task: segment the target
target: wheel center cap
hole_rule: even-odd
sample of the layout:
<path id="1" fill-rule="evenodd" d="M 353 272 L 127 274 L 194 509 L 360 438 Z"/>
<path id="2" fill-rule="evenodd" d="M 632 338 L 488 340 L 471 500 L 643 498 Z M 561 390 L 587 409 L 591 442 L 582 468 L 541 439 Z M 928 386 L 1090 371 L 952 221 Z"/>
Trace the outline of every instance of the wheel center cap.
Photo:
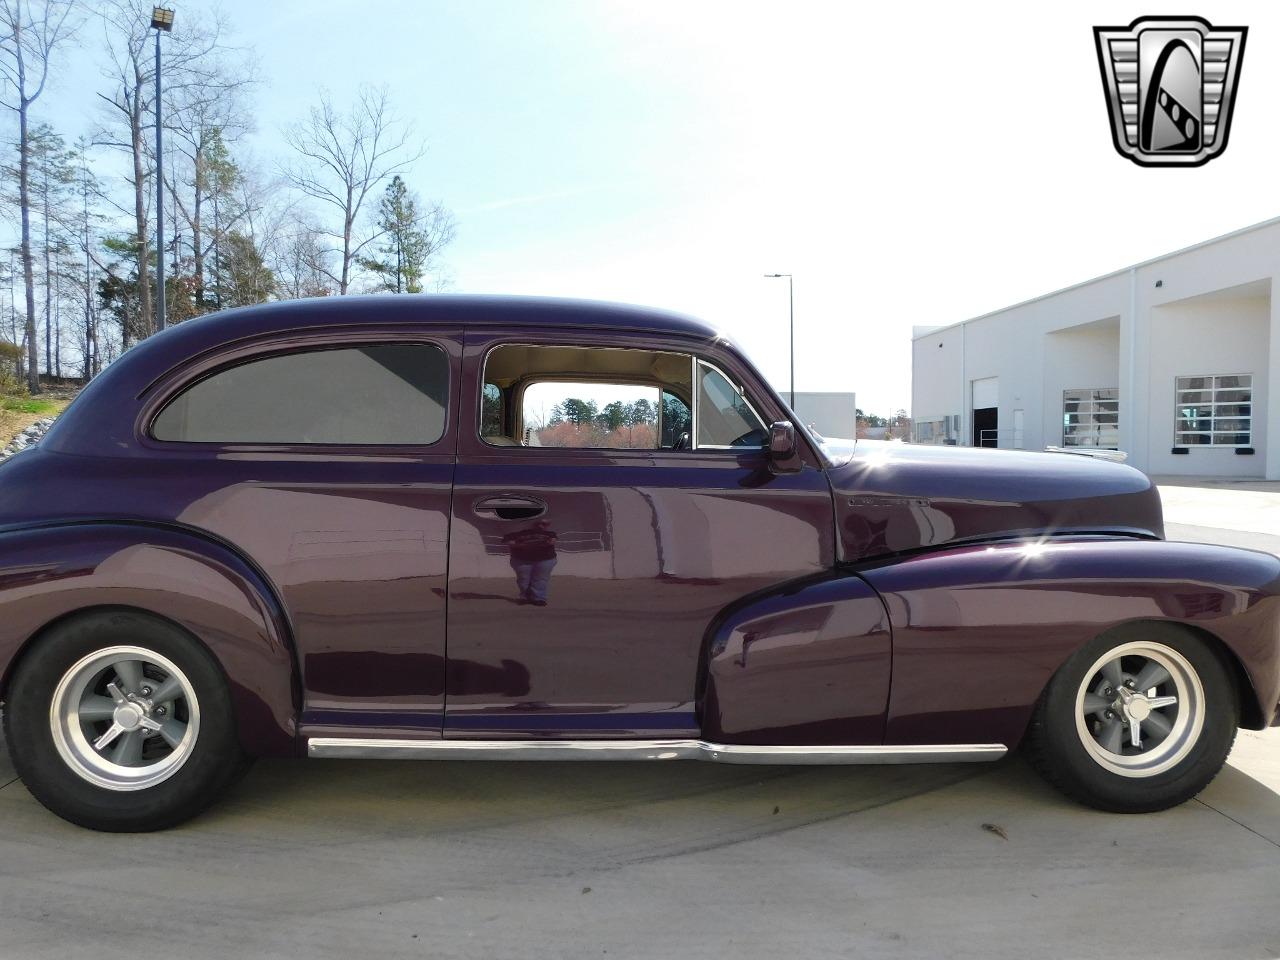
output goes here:
<path id="1" fill-rule="evenodd" d="M 1131 719 L 1141 721 L 1147 719 L 1151 712 L 1151 708 L 1150 704 L 1144 696 L 1138 695 L 1130 699 L 1125 706 L 1125 711 Z"/>
<path id="2" fill-rule="evenodd" d="M 1111 706 L 1127 720 L 1144 721 L 1151 713 L 1152 707 L 1145 695 L 1134 692 L 1126 687 L 1120 687 L 1117 699 Z"/>
<path id="3" fill-rule="evenodd" d="M 130 702 L 117 707 L 113 715 L 114 722 L 127 731 L 137 729 L 145 715 L 145 709 L 138 704 Z"/>
<path id="4" fill-rule="evenodd" d="M 1134 719 L 1139 722 L 1151 716 L 1151 701 L 1141 694 L 1136 694 L 1127 690 L 1120 690 L 1120 713 L 1124 714 L 1125 719 Z"/>

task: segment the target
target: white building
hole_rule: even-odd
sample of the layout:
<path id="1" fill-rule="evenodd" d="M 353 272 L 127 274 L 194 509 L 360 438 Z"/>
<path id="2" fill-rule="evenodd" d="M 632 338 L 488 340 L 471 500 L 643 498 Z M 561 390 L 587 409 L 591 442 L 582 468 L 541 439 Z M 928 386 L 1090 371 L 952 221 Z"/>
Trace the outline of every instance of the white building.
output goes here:
<path id="1" fill-rule="evenodd" d="M 1280 279 L 1280 222 L 1277 218 L 1005 309 L 948 326 L 916 328 L 913 337 L 913 407 L 916 440 L 1037 450 L 1049 445 L 1115 447 L 1127 453 L 1129 463 L 1152 474 L 1280 478 L 1280 390 L 1269 390 L 1271 379 L 1280 379 L 1280 305 L 1271 294 Z"/>
<path id="2" fill-rule="evenodd" d="M 839 438 L 852 438 L 856 436 L 856 394 L 852 392 L 803 392 L 797 391 L 795 395 L 794 411 L 801 422 L 814 428 L 823 436 Z M 784 390 L 780 390 L 784 399 L 790 395 Z"/>

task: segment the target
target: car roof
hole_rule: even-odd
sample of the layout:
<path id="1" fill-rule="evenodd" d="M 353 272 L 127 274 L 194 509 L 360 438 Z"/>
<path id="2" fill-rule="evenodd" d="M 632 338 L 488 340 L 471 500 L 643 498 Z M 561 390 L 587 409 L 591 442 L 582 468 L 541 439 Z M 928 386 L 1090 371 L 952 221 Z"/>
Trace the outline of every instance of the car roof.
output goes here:
<path id="1" fill-rule="evenodd" d="M 295 332 L 350 328 L 364 324 L 405 325 L 455 330 L 467 327 L 568 328 L 601 332 L 622 331 L 689 337 L 705 341 L 719 338 L 718 332 L 706 323 L 675 312 L 618 303 L 539 297 L 412 294 L 321 297 L 277 302 L 215 312 L 173 326 L 133 346 L 91 382 L 79 399 L 43 441 L 49 449 L 77 444 L 106 447 L 132 436 L 133 413 L 141 396 L 171 371 L 195 358 L 237 342 Z"/>
<path id="2" fill-rule="evenodd" d="M 549 297 L 433 294 L 385 294 L 318 297 L 274 302 L 215 312 L 170 328 L 162 336 L 173 337 L 180 331 L 198 332 L 202 341 L 217 331 L 224 340 L 234 339 L 247 327 L 257 333 L 367 323 L 415 323 L 424 325 L 456 327 L 482 323 L 487 326 L 553 325 L 607 329 L 614 328 L 715 337 L 718 331 L 704 322 L 678 312 L 614 302 Z"/>

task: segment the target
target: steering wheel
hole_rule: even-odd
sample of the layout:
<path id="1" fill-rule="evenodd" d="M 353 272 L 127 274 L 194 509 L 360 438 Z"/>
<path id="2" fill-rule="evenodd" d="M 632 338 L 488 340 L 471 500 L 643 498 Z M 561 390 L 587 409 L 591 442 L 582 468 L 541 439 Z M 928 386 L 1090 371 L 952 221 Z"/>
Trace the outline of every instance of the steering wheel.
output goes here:
<path id="1" fill-rule="evenodd" d="M 730 445 L 735 447 L 742 446 L 761 446 L 764 442 L 762 431 L 758 429 L 753 429 L 735 438 Z"/>

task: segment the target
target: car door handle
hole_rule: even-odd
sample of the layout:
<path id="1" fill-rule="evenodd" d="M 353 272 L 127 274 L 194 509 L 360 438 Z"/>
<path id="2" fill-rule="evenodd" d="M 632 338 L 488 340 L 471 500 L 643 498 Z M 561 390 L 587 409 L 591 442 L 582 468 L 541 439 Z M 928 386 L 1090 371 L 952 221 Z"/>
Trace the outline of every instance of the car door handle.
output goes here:
<path id="1" fill-rule="evenodd" d="M 473 512 L 481 516 L 503 520 L 523 520 L 536 518 L 544 514 L 548 508 L 546 503 L 534 497 L 505 495 L 480 499 L 473 504 Z"/>

